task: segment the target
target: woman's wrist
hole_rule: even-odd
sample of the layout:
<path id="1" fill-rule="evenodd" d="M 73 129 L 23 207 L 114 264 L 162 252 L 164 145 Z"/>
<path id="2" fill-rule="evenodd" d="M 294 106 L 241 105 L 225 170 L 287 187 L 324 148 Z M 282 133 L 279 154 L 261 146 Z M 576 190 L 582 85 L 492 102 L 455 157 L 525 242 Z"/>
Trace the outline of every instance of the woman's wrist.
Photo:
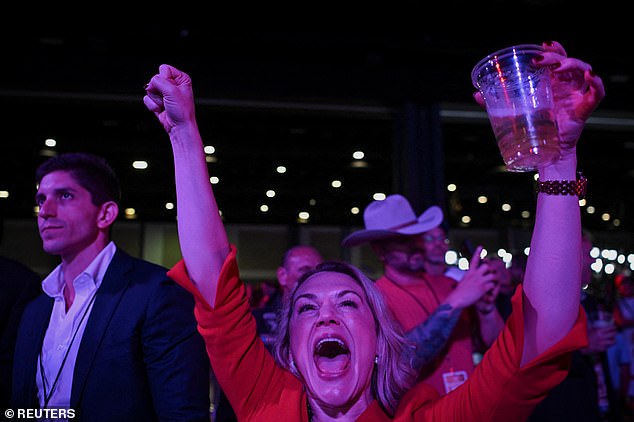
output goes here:
<path id="1" fill-rule="evenodd" d="M 580 199 L 585 198 L 587 187 L 587 180 L 581 172 L 577 172 L 576 179 L 552 180 L 546 180 L 542 181 L 541 179 L 537 181 L 537 192 L 549 195 L 575 195 Z"/>
<path id="2" fill-rule="evenodd" d="M 563 155 L 558 161 L 548 166 L 539 169 L 539 178 L 541 181 L 552 180 L 577 180 L 577 164 L 576 153 L 573 151 L 567 151 L 567 154 Z"/>
<path id="3" fill-rule="evenodd" d="M 190 152 L 197 149 L 191 146 L 193 145 L 197 146 L 203 143 L 195 121 L 175 126 L 169 131 L 169 136 L 172 146 L 174 152 Z"/>

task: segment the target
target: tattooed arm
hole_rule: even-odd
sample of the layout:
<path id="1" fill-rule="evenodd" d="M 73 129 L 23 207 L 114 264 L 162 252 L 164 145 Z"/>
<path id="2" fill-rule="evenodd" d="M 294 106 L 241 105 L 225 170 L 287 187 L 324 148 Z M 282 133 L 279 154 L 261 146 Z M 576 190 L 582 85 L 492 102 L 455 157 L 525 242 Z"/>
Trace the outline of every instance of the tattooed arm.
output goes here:
<path id="1" fill-rule="evenodd" d="M 426 320 L 407 333 L 406 338 L 415 345 L 413 349 L 407 349 L 408 357 L 412 367 L 416 372 L 420 371 L 422 367 L 432 361 L 442 350 L 446 344 L 460 316 L 462 309 L 457 309 L 448 304 L 444 303 L 439 306 Z"/>
<path id="2" fill-rule="evenodd" d="M 489 292 L 495 288 L 496 284 L 495 276 L 489 271 L 488 263 L 481 260 L 482 246 L 478 246 L 470 262 L 470 268 L 463 278 L 461 282 L 457 283 L 455 288 L 426 320 L 406 334 L 407 339 L 413 343 L 413 350 L 408 351 L 410 361 L 413 368 L 418 371 L 426 364 L 433 360 L 444 348 L 460 317 L 461 312 L 479 301 Z"/>

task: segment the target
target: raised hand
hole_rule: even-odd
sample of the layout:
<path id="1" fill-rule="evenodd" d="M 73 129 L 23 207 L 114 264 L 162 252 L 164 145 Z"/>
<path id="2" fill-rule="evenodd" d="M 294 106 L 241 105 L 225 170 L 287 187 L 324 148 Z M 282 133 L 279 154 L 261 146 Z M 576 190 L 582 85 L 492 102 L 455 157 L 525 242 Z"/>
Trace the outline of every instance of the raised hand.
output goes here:
<path id="1" fill-rule="evenodd" d="M 469 269 L 461 281 L 457 284 L 455 289 L 447 298 L 445 302 L 449 304 L 454 308 L 461 309 L 474 304 L 482 298 L 488 292 L 494 290 L 496 283 L 496 275 L 489 270 L 489 264 L 485 261 L 481 260 L 480 255 L 483 246 L 479 246 L 471 259 Z"/>
<path id="2" fill-rule="evenodd" d="M 218 278 L 224 261 L 229 252 L 230 247 L 209 179 L 209 175 L 204 153 L 202 139 L 196 123 L 193 91 L 191 79 L 185 72 L 166 64 L 162 64 L 146 86 L 146 94 L 142 100 L 147 108 L 154 113 L 169 136 L 172 148 L 174 161 L 177 202 L 179 243 L 189 276 L 210 306 L 214 306 Z"/>
<path id="3" fill-rule="evenodd" d="M 146 86 L 146 96 L 144 96 L 143 101 L 147 108 L 155 114 L 167 133 L 170 134 L 172 129 L 178 125 L 195 122 L 195 114 L 191 78 L 185 73 L 167 64 L 159 65 L 159 72 L 150 81 Z"/>
<path id="4" fill-rule="evenodd" d="M 557 41 L 542 43 L 545 50 L 543 58 L 535 63 L 538 66 L 551 68 L 551 81 L 554 103 L 560 138 L 561 153 L 563 158 L 573 152 L 586 121 L 605 96 L 605 91 L 602 80 L 592 70 L 590 65 L 578 59 L 568 57 L 563 47 Z M 473 94 L 475 100 L 483 107 L 485 107 L 484 101 L 479 91 Z"/>
<path id="5" fill-rule="evenodd" d="M 551 68 L 551 82 L 554 99 L 554 107 L 556 114 L 560 137 L 560 144 L 563 155 L 575 146 L 587 119 L 596 108 L 605 95 L 605 91 L 601 78 L 594 73 L 590 65 L 578 59 L 568 57 L 563 47 L 558 42 L 542 43 L 546 51 L 543 55 L 543 59 L 537 62 L 537 66 Z"/>

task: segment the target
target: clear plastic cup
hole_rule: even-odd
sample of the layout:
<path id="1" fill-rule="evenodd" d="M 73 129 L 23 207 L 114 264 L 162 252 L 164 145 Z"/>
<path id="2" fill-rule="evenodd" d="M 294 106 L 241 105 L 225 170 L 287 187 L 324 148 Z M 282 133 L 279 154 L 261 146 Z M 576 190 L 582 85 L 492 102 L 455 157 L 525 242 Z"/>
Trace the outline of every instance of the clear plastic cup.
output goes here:
<path id="1" fill-rule="evenodd" d="M 558 160 L 560 156 L 558 128 L 553 108 L 553 100 L 550 79 L 550 70 L 545 67 L 537 67 L 534 60 L 545 51 L 541 45 L 523 44 L 505 48 L 488 55 L 473 68 L 471 76 L 473 84 L 483 96 L 488 116 L 502 157 L 508 171 L 517 172 L 533 171 Z"/>

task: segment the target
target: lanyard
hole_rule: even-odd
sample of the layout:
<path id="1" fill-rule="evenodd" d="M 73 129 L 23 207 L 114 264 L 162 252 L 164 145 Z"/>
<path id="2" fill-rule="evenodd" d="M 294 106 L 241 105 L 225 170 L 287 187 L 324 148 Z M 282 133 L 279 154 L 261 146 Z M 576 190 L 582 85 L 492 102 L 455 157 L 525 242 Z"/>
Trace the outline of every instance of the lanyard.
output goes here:
<path id="1" fill-rule="evenodd" d="M 428 318 L 431 314 L 431 313 L 424 304 L 420 301 L 418 297 L 413 294 L 409 289 L 405 288 L 394 281 L 387 277 L 385 278 L 403 292 L 416 302 L 426 314 Z M 427 288 L 431 293 L 434 298 L 436 307 L 440 304 L 440 300 L 434 290 L 430 285 L 426 278 L 421 276 L 421 281 L 425 284 Z"/>
<path id="2" fill-rule="evenodd" d="M 63 369 L 78 332 L 87 314 L 95 300 L 96 296 L 96 290 L 95 290 L 83 313 L 77 326 L 73 334 L 56 375 L 54 381 L 49 390 L 48 393 L 46 392 L 48 383 L 43 364 L 43 357 L 42 350 L 40 350 L 39 359 L 39 367 L 40 375 L 44 392 L 44 404 L 42 408 L 47 408 L 49 402 L 59 381 Z"/>

